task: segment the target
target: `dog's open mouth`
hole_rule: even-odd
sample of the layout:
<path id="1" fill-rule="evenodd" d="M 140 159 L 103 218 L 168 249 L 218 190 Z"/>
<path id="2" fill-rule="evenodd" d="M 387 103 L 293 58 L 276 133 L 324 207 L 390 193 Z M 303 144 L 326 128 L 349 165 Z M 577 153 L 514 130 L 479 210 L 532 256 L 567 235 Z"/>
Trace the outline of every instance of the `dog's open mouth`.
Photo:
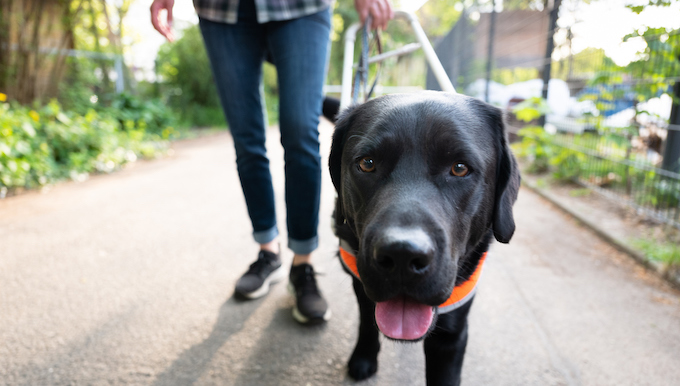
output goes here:
<path id="1" fill-rule="evenodd" d="M 419 303 L 412 299 L 406 296 L 401 295 L 390 300 L 376 303 L 375 317 L 378 327 L 383 334 L 392 339 L 405 340 L 417 340 L 423 337 L 428 331 L 433 322 L 434 316 L 434 307 Z"/>

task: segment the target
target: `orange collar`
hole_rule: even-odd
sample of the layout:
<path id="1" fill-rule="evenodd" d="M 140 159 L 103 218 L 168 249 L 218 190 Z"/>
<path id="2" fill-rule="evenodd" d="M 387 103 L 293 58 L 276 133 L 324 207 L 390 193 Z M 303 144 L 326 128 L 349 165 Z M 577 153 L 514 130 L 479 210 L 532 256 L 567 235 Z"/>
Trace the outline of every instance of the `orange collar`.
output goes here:
<path id="1" fill-rule="evenodd" d="M 438 306 L 440 313 L 448 312 L 458 308 L 470 300 L 476 291 L 477 284 L 482 272 L 483 265 L 487 255 L 486 251 L 481 257 L 475 270 L 468 280 L 454 287 L 454 288 L 450 296 L 445 302 Z M 355 256 L 342 246 L 339 249 L 342 264 L 358 279 L 360 279 Z"/>

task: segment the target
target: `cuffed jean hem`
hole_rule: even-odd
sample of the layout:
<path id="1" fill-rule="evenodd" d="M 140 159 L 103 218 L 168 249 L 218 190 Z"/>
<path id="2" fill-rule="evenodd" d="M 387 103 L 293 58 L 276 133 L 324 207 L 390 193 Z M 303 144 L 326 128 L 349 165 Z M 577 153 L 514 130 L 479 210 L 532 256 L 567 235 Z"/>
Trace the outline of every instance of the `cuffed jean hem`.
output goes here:
<path id="1" fill-rule="evenodd" d="M 277 226 L 276 225 L 268 230 L 253 232 L 253 237 L 258 244 L 265 244 L 270 242 L 276 238 L 279 234 Z"/>
<path id="2" fill-rule="evenodd" d="M 304 255 L 312 253 L 313 251 L 317 249 L 319 242 L 318 235 L 310 239 L 302 241 L 289 238 L 288 242 L 288 246 L 295 254 Z"/>

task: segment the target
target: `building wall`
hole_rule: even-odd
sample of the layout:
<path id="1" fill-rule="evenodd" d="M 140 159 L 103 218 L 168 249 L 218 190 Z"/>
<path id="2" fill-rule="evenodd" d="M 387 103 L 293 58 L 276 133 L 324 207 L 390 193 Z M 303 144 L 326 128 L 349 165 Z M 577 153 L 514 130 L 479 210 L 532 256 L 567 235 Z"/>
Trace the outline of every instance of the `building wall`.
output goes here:
<path id="1" fill-rule="evenodd" d="M 543 69 L 549 21 L 549 13 L 545 11 L 504 11 L 496 15 L 493 51 L 494 63 L 493 68 L 509 68 L 518 67 Z M 476 79 L 484 78 L 488 54 L 489 34 L 489 29 L 491 13 L 480 14 L 480 19 L 476 22 L 471 20 L 468 14 L 463 14 L 452 30 L 445 36 L 435 43 L 435 50 L 447 73 L 457 89 L 463 88 Z M 436 90 L 440 87 L 428 69 L 427 88 Z"/>
<path id="2" fill-rule="evenodd" d="M 496 14 L 493 55 L 496 60 L 495 68 L 510 67 L 543 67 L 549 22 L 549 11 L 536 11 L 518 10 L 516 11 L 504 11 Z M 475 38 L 475 58 L 486 60 L 488 47 L 489 25 L 491 17 L 490 13 L 482 13 L 474 32 Z"/>

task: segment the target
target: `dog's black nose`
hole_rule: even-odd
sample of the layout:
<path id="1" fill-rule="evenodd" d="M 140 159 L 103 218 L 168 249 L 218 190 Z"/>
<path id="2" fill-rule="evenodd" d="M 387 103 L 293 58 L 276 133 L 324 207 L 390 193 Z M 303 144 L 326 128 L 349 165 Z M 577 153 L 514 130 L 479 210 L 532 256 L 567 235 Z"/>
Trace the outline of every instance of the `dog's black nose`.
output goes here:
<path id="1" fill-rule="evenodd" d="M 379 238 L 374 244 L 374 261 L 379 270 L 389 274 L 399 273 L 403 279 L 406 279 L 425 274 L 434 258 L 435 251 L 434 244 L 429 236 L 423 231 L 419 229 L 412 229 L 390 228 L 383 232 Z"/>

